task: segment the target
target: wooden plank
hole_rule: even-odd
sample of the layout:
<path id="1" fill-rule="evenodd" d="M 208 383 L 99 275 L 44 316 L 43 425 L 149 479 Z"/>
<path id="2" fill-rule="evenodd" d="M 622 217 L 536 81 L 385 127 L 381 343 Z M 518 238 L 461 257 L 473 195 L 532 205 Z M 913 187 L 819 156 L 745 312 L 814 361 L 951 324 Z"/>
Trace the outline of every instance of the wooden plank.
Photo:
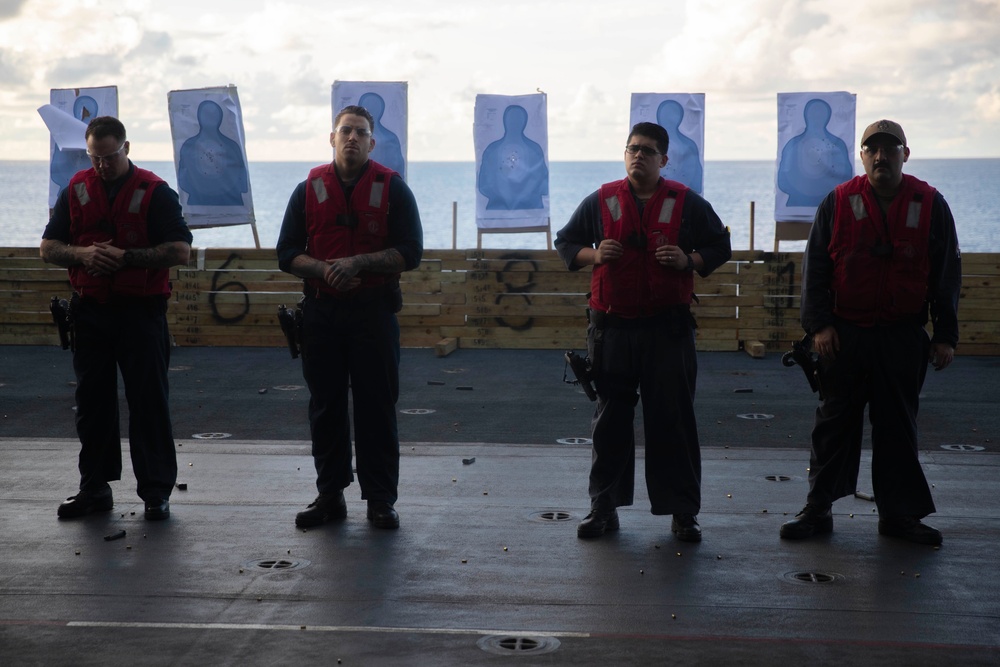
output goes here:
<path id="1" fill-rule="evenodd" d="M 561 328 L 572 327 L 576 327 L 585 332 L 587 325 L 587 319 L 582 313 L 580 316 L 560 317 L 549 317 L 545 316 L 533 317 L 530 320 L 530 325 L 536 327 L 557 327 Z M 489 327 L 502 326 L 503 318 L 489 317 L 467 317 L 464 321 L 464 325 L 470 327 Z"/>
<path id="2" fill-rule="evenodd" d="M 996 321 L 985 322 L 981 321 L 968 321 L 959 319 L 959 332 L 960 340 L 962 340 L 966 334 L 975 334 L 981 336 L 986 335 L 995 337 L 1000 340 L 1000 322 Z"/>
<path id="3" fill-rule="evenodd" d="M 471 260 L 491 260 L 502 259 L 512 252 L 520 253 L 524 258 L 542 260 L 558 258 L 558 254 L 555 250 L 541 249 L 528 250 L 494 249 L 469 249 L 464 251 L 466 259 Z"/>
<path id="4" fill-rule="evenodd" d="M 435 355 L 438 357 L 443 357 L 447 356 L 458 348 L 458 340 L 455 338 L 444 338 L 435 345 Z"/>
<path id="5" fill-rule="evenodd" d="M 403 273 L 404 309 L 399 315 L 404 334 L 431 348 L 440 341 L 442 326 L 464 331 L 488 330 L 498 336 L 463 335 L 470 340 L 539 338 L 533 346 L 557 345 L 570 331 L 577 345 L 584 335 L 589 271 L 569 272 L 554 251 L 478 250 L 428 250 L 418 270 Z M 277 305 L 294 305 L 301 297 L 301 281 L 278 270 L 274 249 L 197 249 L 189 266 L 172 270 L 175 291 L 168 317 L 172 327 L 195 328 L 209 344 L 255 345 L 270 338 L 283 347 L 276 321 Z M 731 349 L 733 339 L 758 340 L 768 349 L 786 348 L 801 337 L 798 314 L 802 254 L 736 250 L 732 259 L 707 279 L 695 279 L 700 302 L 691 307 L 699 324 L 699 350 L 708 343 Z M 13 345 L 36 339 L 56 340 L 47 305 L 52 294 L 68 298 L 70 290 L 65 269 L 41 262 L 36 247 L 0 249 L 0 312 Z M 1000 343 L 1000 253 L 978 253 L 964 256 L 960 312 L 962 353 L 996 353 Z M 198 337 L 187 332 L 188 341 Z M 199 260 L 206 268 L 197 270 Z"/>
<path id="6" fill-rule="evenodd" d="M 230 292 L 235 293 L 240 292 L 259 293 L 263 294 L 268 293 L 296 293 L 302 295 L 302 282 L 259 282 L 219 281 L 214 284 L 210 282 L 204 283 L 189 281 L 174 281 L 173 286 L 175 293 L 183 292 L 188 293 L 225 293 Z"/>
<path id="7" fill-rule="evenodd" d="M 436 328 L 447 325 L 454 326 L 460 326 L 466 324 L 466 319 L 463 315 L 458 314 L 447 317 L 438 315 L 430 317 L 411 316 L 401 315 L 397 316 L 400 326 L 409 326 L 431 328 Z"/>
<path id="8" fill-rule="evenodd" d="M 423 254 L 423 259 L 441 260 L 441 261 L 467 257 L 469 250 L 465 249 L 429 249 L 425 248 Z"/>
<path id="9" fill-rule="evenodd" d="M 200 327 L 225 326 L 231 329 L 238 327 L 255 328 L 265 326 L 280 327 L 276 310 L 269 310 L 267 314 L 257 313 L 244 315 L 237 321 L 224 321 L 211 314 L 169 311 L 166 316 L 169 325 Z"/>
<path id="10" fill-rule="evenodd" d="M 299 299 L 291 299 L 284 303 L 251 303 L 247 305 L 240 305 L 234 308 L 230 308 L 231 304 L 226 304 L 227 308 L 223 310 L 206 303 L 190 302 L 170 304 L 167 313 L 176 315 L 185 314 L 206 318 L 214 318 L 217 322 L 223 319 L 230 321 L 234 313 L 238 313 L 242 316 L 259 316 L 276 317 L 278 306 L 283 305 L 294 309 Z"/>
<path id="11" fill-rule="evenodd" d="M 557 306 L 544 304 L 540 305 L 535 305 L 524 299 L 524 295 L 505 295 L 500 304 L 484 303 L 465 305 L 449 305 L 440 307 L 442 315 L 464 315 L 480 317 L 487 316 L 509 318 L 519 318 L 541 316 L 582 316 L 585 312 L 582 307 L 575 305 Z"/>
<path id="12" fill-rule="evenodd" d="M 730 341 L 725 341 L 721 340 L 715 341 L 702 341 L 696 340 L 695 347 L 698 352 L 711 352 L 715 351 L 734 352 L 739 350 L 738 342 L 734 340 Z"/>
<path id="13" fill-rule="evenodd" d="M 1000 290 L 1000 278 L 989 276 L 963 276 L 961 288 L 963 292 L 978 293 L 982 292 L 997 294 Z"/>
<path id="14" fill-rule="evenodd" d="M 996 342 L 982 343 L 970 343 L 960 342 L 959 347 L 956 354 L 962 356 L 1000 356 L 1000 343 Z"/>
<path id="15" fill-rule="evenodd" d="M 33 258 L 40 259 L 39 254 L 39 248 L 36 246 L 31 246 L 29 247 L 8 247 L 0 248 L 0 258 Z"/>
<path id="16" fill-rule="evenodd" d="M 759 294 L 742 294 L 738 295 L 710 294 L 705 294 L 697 293 L 698 301 L 691 304 L 692 311 L 696 312 L 703 307 L 709 307 L 730 306 L 744 308 L 762 307 L 764 302 L 763 296 Z"/>
<path id="17" fill-rule="evenodd" d="M 404 302 L 403 308 L 398 315 L 403 316 L 435 317 L 441 315 L 442 307 L 440 304 L 426 304 L 412 303 L 408 304 Z"/>
<path id="18" fill-rule="evenodd" d="M 701 282 L 695 281 L 695 293 L 699 299 L 709 296 L 736 296 L 740 291 L 738 285 L 732 284 L 705 282 Z"/>
<path id="19" fill-rule="evenodd" d="M 59 346 L 59 339 L 56 333 L 47 334 L 38 332 L 17 332 L 7 333 L 0 331 L 0 345 L 22 345 L 45 346 L 43 345 Z"/>
<path id="20" fill-rule="evenodd" d="M 541 349 L 562 350 L 580 348 L 580 339 L 576 337 L 564 339 L 552 338 L 548 339 L 538 338 L 505 339 L 487 338 L 468 338 L 459 338 L 459 348 L 464 349 Z"/>
<path id="21" fill-rule="evenodd" d="M 196 280 L 205 284 L 232 282 L 261 283 L 269 283 L 273 282 L 302 284 L 302 279 L 284 272 L 256 269 L 199 270 L 186 267 L 175 269 L 175 280 Z"/>
<path id="22" fill-rule="evenodd" d="M 994 253 L 973 253 L 971 254 L 963 253 L 962 258 L 962 270 L 963 276 L 979 275 L 996 276 L 1000 276 L 1000 254 Z"/>
<path id="23" fill-rule="evenodd" d="M 46 325 L 55 327 L 52 315 L 47 308 L 43 311 L 2 311 L 4 324 L 11 325 Z"/>
<path id="24" fill-rule="evenodd" d="M 451 272 L 444 271 L 440 272 L 406 272 L 400 275 L 400 284 L 441 284 L 441 285 L 454 283 L 463 284 L 467 280 L 468 273 L 460 272 Z"/>
<path id="25" fill-rule="evenodd" d="M 782 340 L 800 340 L 804 334 L 799 321 L 789 321 L 780 326 L 772 325 L 761 325 L 747 326 L 740 323 L 737 328 L 738 336 L 739 340 L 749 340 L 758 339 L 765 342 L 769 340 L 781 339 Z"/>
<path id="26" fill-rule="evenodd" d="M 0 261 L 0 281 L 15 280 L 68 280 L 68 269 L 53 265 L 45 264 L 39 260 L 30 265 L 22 266 L 15 266 L 11 260 Z M 17 264 L 27 264 L 28 260 L 17 260 Z"/>
<path id="27" fill-rule="evenodd" d="M 743 342 L 743 348 L 746 353 L 753 358 L 764 358 L 766 355 L 766 348 L 764 344 L 759 341 L 753 340 Z"/>
<path id="28" fill-rule="evenodd" d="M 215 333 L 211 334 L 169 330 L 176 346 L 205 346 L 212 347 L 221 346 L 244 347 L 287 347 L 287 341 L 279 329 L 277 335 L 266 335 L 262 333 L 249 335 L 244 331 L 238 331 L 236 327 L 232 332 Z"/>
<path id="29" fill-rule="evenodd" d="M 442 305 L 460 305 L 466 302 L 464 294 L 458 293 L 451 294 L 437 293 L 428 293 L 414 292 L 404 289 L 403 292 L 403 301 L 404 305 L 408 304 L 431 303 Z"/>
<path id="30" fill-rule="evenodd" d="M 207 271 L 228 270 L 258 270 L 280 272 L 276 255 L 269 258 L 248 258 L 245 250 L 233 251 L 229 256 L 210 259 L 206 258 L 203 263 L 193 253 L 187 265 L 175 267 L 175 270 L 203 270 Z"/>
<path id="31" fill-rule="evenodd" d="M 715 329 L 699 326 L 695 331 L 696 340 L 726 340 L 735 342 L 739 340 L 736 330 L 731 327 Z"/>
<path id="32" fill-rule="evenodd" d="M 441 270 L 450 271 L 485 272 L 498 273 L 504 272 L 517 273 L 544 271 L 553 272 L 560 271 L 566 273 L 570 272 L 563 261 L 557 257 L 548 259 L 534 259 L 520 254 L 521 251 L 511 251 L 507 257 L 492 259 L 462 260 L 441 260 Z M 589 274 L 588 270 L 584 269 L 585 272 Z"/>
<path id="33" fill-rule="evenodd" d="M 466 283 L 472 291 L 491 292 L 501 291 L 512 292 L 581 293 L 589 292 L 589 282 L 581 281 L 578 275 L 567 273 L 544 272 L 516 274 L 498 274 L 486 272 L 471 272 L 466 275 Z"/>
<path id="34" fill-rule="evenodd" d="M 958 316 L 960 321 L 1000 321 L 1000 300 L 995 300 L 984 303 L 962 301 L 959 307 Z"/>
<path id="35" fill-rule="evenodd" d="M 504 327 L 441 327 L 442 336 L 458 338 L 491 338 L 504 341 L 509 340 L 534 339 L 556 339 L 565 340 L 577 338 L 580 342 L 586 340 L 586 334 L 585 330 L 575 327 L 558 328 L 554 327 L 536 327 L 520 330 Z"/>
<path id="36" fill-rule="evenodd" d="M 253 292 L 233 290 L 223 291 L 182 291 L 174 292 L 171 300 L 177 304 L 194 303 L 205 304 L 214 303 L 218 305 L 225 304 L 229 305 L 252 304 L 281 304 L 295 303 L 302 297 L 301 292 Z"/>

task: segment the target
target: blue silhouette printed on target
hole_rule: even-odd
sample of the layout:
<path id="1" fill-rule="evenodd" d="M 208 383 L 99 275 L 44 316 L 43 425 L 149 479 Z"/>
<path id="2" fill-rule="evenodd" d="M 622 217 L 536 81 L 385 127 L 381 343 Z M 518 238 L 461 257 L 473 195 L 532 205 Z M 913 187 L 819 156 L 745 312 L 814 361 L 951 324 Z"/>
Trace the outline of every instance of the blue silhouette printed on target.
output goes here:
<path id="1" fill-rule="evenodd" d="M 118 116 L 118 92 L 116 86 L 50 89 L 50 107 L 79 122 L 85 132 L 85 125 L 97 116 Z M 90 168 L 92 166 L 83 144 L 83 132 L 77 139 L 77 147 L 68 148 L 56 141 L 55 135 L 50 132 L 49 201 L 50 208 L 55 205 L 59 192 L 68 185 L 70 178 L 78 171 Z"/>
<path id="2" fill-rule="evenodd" d="M 667 130 L 669 139 L 668 150 L 668 163 L 660 172 L 665 178 L 683 183 L 699 194 L 703 192 L 703 168 L 698 144 L 682 132 L 680 127 L 685 115 L 684 108 L 676 100 L 665 100 L 659 105 L 656 116 L 658 124 Z"/>
<path id="3" fill-rule="evenodd" d="M 358 105 L 367 109 L 373 118 L 373 135 L 376 145 L 370 154 L 371 159 L 396 172 L 405 180 L 408 176 L 407 171 L 407 128 L 408 120 L 407 95 L 408 83 L 398 81 L 349 81 L 335 80 L 332 86 L 331 97 L 332 121 L 345 106 Z"/>
<path id="4" fill-rule="evenodd" d="M 669 137 L 667 164 L 659 172 L 664 178 L 682 183 L 698 194 L 703 194 L 704 182 L 704 161 L 703 154 L 705 123 L 705 93 L 631 93 L 628 131 L 636 124 L 642 122 L 656 123 L 665 129 Z"/>
<path id="5" fill-rule="evenodd" d="M 504 210 L 545 209 L 544 197 L 548 196 L 548 171 L 544 152 L 538 143 L 524 135 L 528 122 L 528 111 L 520 105 L 510 105 L 503 113 L 503 137 L 489 144 L 484 150 L 477 182 L 477 190 L 487 198 L 486 211 Z"/>
<path id="6" fill-rule="evenodd" d="M 381 95 L 373 92 L 368 92 L 360 96 L 358 104 L 368 110 L 375 122 L 373 129 L 373 134 L 376 144 L 370 155 L 372 159 L 386 167 L 391 169 L 401 175 L 405 175 L 405 162 L 403 157 L 401 143 L 397 135 L 382 124 L 382 120 L 386 107 L 385 101 Z"/>
<path id="7" fill-rule="evenodd" d="M 777 187 L 787 195 L 787 206 L 818 206 L 826 195 L 838 185 L 853 177 L 853 165 L 848 148 L 844 140 L 827 130 L 833 114 L 830 103 L 818 98 L 809 100 L 804 107 L 803 115 L 805 126 L 801 133 L 790 139 L 782 150 L 777 175 Z"/>
<path id="8" fill-rule="evenodd" d="M 72 176 L 78 171 L 89 168 L 91 165 L 89 157 L 85 150 L 73 149 L 63 149 L 56 143 L 51 159 L 50 168 L 50 178 L 61 189 L 67 187 Z M 89 123 L 92 119 L 101 114 L 97 100 L 89 95 L 80 95 L 73 103 L 73 116 L 85 124 Z"/>
<path id="9" fill-rule="evenodd" d="M 191 205 L 226 206 L 240 206 L 244 204 L 243 195 L 249 191 L 249 175 L 243 156 L 243 150 L 237 142 L 223 134 L 221 130 L 224 114 L 223 108 L 212 99 L 200 102 L 197 112 L 198 134 L 184 141 L 180 150 L 177 171 L 179 188 L 188 194 L 187 203 Z"/>

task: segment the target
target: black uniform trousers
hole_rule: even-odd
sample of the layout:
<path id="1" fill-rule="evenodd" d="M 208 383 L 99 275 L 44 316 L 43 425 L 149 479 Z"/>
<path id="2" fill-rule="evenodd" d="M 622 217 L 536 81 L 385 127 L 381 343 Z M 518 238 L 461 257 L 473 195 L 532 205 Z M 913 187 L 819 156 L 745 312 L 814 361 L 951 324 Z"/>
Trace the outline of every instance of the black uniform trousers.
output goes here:
<path id="1" fill-rule="evenodd" d="M 688 312 L 674 318 L 651 318 L 647 324 L 630 323 L 626 326 L 607 325 L 604 329 L 603 346 L 597 357 L 600 371 L 595 383 L 598 399 L 592 423 L 592 464 L 589 481 L 589 492 L 593 509 L 633 505 L 636 449 L 634 425 L 635 407 L 641 394 L 645 443 L 645 478 L 653 515 L 696 513 L 700 510 L 701 459 L 694 405 L 697 365 L 692 324 Z M 588 352 L 593 360 L 595 325 L 588 328 Z"/>
<path id="2" fill-rule="evenodd" d="M 77 380 L 76 399 L 77 406 L 76 427 L 81 443 L 79 462 L 82 489 L 100 489 L 109 481 L 120 480 L 122 469 L 118 385 L 118 371 L 121 371 L 129 413 L 128 430 L 131 459 L 137 482 L 137 493 L 146 502 L 156 502 L 169 498 L 177 478 L 177 464 L 168 401 L 169 334 L 165 316 L 167 305 L 164 297 L 148 297 L 103 304 L 87 298 L 78 299 L 74 308 L 75 344 L 73 363 Z"/>
<path id="3" fill-rule="evenodd" d="M 309 412 L 313 456 L 317 474 L 317 488 L 322 495 L 335 493 L 353 483 L 351 429 L 348 400 L 349 388 L 353 399 L 354 451 L 362 499 L 395 503 L 399 476 L 399 443 L 395 408 L 399 391 L 398 369 L 400 353 L 398 322 L 389 298 L 357 300 L 307 297 L 303 303 L 303 374 L 311 393 Z"/>
<path id="4" fill-rule="evenodd" d="M 922 518 L 935 511 L 929 487 L 918 459 L 916 418 L 920 393 L 926 374 L 930 341 L 923 327 L 909 323 L 862 328 L 839 319 L 835 324 L 841 348 L 832 362 L 823 361 L 824 403 L 817 409 L 812 438 L 808 503 L 828 507 L 835 499 L 856 493 L 860 462 L 865 406 L 868 406 L 872 445 L 872 481 L 876 504 L 881 518 L 911 517 Z"/>

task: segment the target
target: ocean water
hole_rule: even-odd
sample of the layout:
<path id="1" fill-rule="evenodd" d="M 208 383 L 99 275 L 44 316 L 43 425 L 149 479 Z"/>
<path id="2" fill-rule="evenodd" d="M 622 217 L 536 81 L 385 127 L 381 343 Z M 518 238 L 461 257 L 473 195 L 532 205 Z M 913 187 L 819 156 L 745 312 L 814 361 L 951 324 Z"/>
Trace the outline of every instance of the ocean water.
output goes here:
<path id="1" fill-rule="evenodd" d="M 944 194 L 955 216 L 961 246 L 964 252 L 1000 252 L 996 234 L 1000 217 L 997 199 L 1000 194 L 1000 159 L 915 159 L 908 162 L 904 171 L 929 182 Z M 773 246 L 774 161 L 708 161 L 705 168 L 705 196 L 731 230 L 734 250 L 750 249 L 750 204 L 755 201 L 754 249 L 770 250 Z M 473 162 L 412 162 L 408 182 L 414 192 L 421 214 L 427 248 L 452 248 L 453 202 L 457 204 L 457 248 L 475 248 L 477 243 L 475 220 L 475 171 Z M 22 162 L 0 161 L 0 247 L 37 247 L 47 220 L 48 164 L 42 161 Z M 251 187 L 258 233 L 262 247 L 274 247 L 287 201 L 296 184 L 304 179 L 313 164 L 301 162 L 256 162 L 250 164 Z M 624 177 L 622 162 L 554 162 L 550 164 L 550 211 L 553 236 L 566 222 L 581 200 L 603 183 Z M 251 247 L 255 244 L 250 226 L 242 226 L 193 230 L 195 247 Z M 544 233 L 484 235 L 483 247 L 524 249 L 545 248 Z M 176 175 L 172 162 L 138 162 L 176 187 Z M 781 250 L 801 251 L 805 242 L 782 242 Z M 863 173 L 859 162 L 856 173 Z"/>

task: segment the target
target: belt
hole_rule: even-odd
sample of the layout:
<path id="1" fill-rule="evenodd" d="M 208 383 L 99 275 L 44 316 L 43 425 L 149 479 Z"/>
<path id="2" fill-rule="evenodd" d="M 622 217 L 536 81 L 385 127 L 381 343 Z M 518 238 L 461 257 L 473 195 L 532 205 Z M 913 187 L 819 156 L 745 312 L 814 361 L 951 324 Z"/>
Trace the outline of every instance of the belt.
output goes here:
<path id="1" fill-rule="evenodd" d="M 653 326 L 661 324 L 682 322 L 689 323 L 691 319 L 689 306 L 684 304 L 669 307 L 661 312 L 649 316 L 632 318 L 624 317 L 599 311 L 592 311 L 591 317 L 596 327 L 606 327 L 626 329 L 633 329 Z"/>

